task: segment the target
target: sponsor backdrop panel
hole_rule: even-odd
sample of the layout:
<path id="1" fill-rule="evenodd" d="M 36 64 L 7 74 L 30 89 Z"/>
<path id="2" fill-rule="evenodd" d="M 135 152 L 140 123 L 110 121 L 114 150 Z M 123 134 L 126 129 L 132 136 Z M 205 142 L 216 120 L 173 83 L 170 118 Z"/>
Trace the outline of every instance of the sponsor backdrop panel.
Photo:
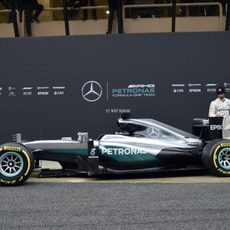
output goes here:
<path id="1" fill-rule="evenodd" d="M 1 69 L 0 92 L 0 112 L 1 116 L 0 125 L 1 129 L 0 140 L 7 141 L 11 139 L 11 134 L 21 132 L 24 139 L 45 138 L 58 138 L 62 136 L 76 136 L 78 131 L 89 131 L 91 137 L 95 137 L 102 133 L 109 133 L 116 130 L 116 120 L 121 112 L 131 112 L 134 117 L 150 117 L 191 132 L 192 118 L 197 117 L 207 117 L 208 109 L 210 101 L 215 98 L 215 88 L 219 85 L 225 86 L 228 92 L 230 88 L 229 66 L 230 38 L 230 33 L 166 33 L 164 34 L 140 34 L 136 35 L 61 37 L 47 38 L 17 39 L 0 39 L 0 63 Z"/>

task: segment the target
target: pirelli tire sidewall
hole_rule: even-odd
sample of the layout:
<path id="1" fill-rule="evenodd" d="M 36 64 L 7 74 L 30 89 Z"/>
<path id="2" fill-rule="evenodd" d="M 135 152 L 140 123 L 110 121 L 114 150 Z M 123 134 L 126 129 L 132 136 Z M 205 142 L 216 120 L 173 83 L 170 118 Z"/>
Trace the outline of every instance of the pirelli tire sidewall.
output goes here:
<path id="1" fill-rule="evenodd" d="M 33 170 L 34 166 L 34 160 L 33 155 L 29 149 L 23 145 L 18 143 L 7 143 L 0 146 L 0 159 L 4 157 L 4 155 L 10 154 L 11 153 L 16 157 L 17 157 L 23 162 L 21 167 L 16 174 L 12 176 L 3 175 L 6 174 L 8 174 L 4 172 L 3 168 L 0 168 L 0 186 L 14 186 L 23 184 L 30 176 Z"/>
<path id="2" fill-rule="evenodd" d="M 216 176 L 229 177 L 230 177 L 230 166 L 228 167 L 224 167 L 220 164 L 219 160 L 221 156 L 221 155 L 225 150 L 229 151 L 230 147 L 230 140 L 229 140 L 217 139 L 219 140 L 214 140 L 209 143 L 204 147 L 202 155 L 202 160 L 206 167 L 209 169 L 210 173 Z"/>

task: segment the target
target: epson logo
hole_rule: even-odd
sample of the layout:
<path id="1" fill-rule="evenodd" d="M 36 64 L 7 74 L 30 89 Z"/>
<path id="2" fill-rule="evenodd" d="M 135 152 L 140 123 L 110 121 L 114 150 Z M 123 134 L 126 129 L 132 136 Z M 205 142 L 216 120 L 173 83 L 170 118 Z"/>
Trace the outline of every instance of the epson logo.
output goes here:
<path id="1" fill-rule="evenodd" d="M 210 125 L 210 130 L 214 131 L 215 130 L 222 130 L 223 129 L 223 125 Z"/>
<path id="2" fill-rule="evenodd" d="M 38 94 L 37 95 L 41 96 L 39 95 L 44 96 L 50 95 L 49 94 L 49 92 L 44 91 L 40 91 L 36 93 Z"/>
<path id="3" fill-rule="evenodd" d="M 201 89 L 189 89 L 189 92 L 200 93 L 201 91 Z"/>

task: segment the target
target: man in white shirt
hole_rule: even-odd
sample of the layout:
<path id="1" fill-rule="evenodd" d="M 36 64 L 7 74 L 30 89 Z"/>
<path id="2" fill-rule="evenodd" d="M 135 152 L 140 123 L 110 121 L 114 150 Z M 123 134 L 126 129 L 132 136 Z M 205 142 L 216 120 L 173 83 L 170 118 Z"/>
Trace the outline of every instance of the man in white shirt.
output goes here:
<path id="1" fill-rule="evenodd" d="M 212 101 L 209 108 L 209 117 L 222 117 L 229 116 L 230 110 L 230 100 L 226 98 L 225 97 L 225 92 L 224 88 L 220 87 L 218 87 L 216 91 L 218 98 Z"/>

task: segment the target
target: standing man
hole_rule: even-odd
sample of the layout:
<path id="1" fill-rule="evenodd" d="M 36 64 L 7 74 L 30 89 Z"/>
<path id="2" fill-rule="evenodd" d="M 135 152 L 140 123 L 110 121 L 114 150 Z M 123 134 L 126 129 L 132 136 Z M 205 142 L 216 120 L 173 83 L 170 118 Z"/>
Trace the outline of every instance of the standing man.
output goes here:
<path id="1" fill-rule="evenodd" d="M 22 0 L 22 7 L 25 11 L 25 24 L 26 28 L 27 36 L 31 36 L 32 35 L 31 28 L 31 22 L 35 21 L 36 23 L 40 23 L 40 20 L 38 18 L 43 10 L 44 8 L 42 4 L 39 4 L 37 0 Z M 35 11 L 35 12 L 33 15 L 33 11 Z"/>
<path id="2" fill-rule="evenodd" d="M 137 12 L 136 8 L 126 8 L 125 11 L 125 17 L 128 18 L 132 18 L 136 19 L 137 17 L 136 10 Z M 125 5 L 135 5 L 135 1 L 137 0 L 125 0 Z"/>
<path id="3" fill-rule="evenodd" d="M 181 14 L 179 15 L 184 16 L 186 16 L 187 11 L 187 7 L 188 9 L 189 16 L 201 16 L 202 14 L 202 17 L 204 13 L 204 9 L 200 9 L 202 8 L 198 6 L 181 6 Z M 181 3 L 191 3 L 200 2 L 200 0 L 196 1 L 197 0 L 180 0 Z"/>
<path id="4" fill-rule="evenodd" d="M 109 13 L 108 26 L 107 34 L 111 34 L 112 30 L 114 17 L 115 15 L 115 11 L 116 11 L 118 22 L 118 33 L 124 33 L 123 21 L 122 8 L 122 0 L 108 0 L 109 9 Z"/>
<path id="5" fill-rule="evenodd" d="M 209 117 L 222 117 L 229 116 L 230 110 L 230 100 L 226 98 L 225 97 L 225 92 L 224 88 L 220 87 L 218 87 L 216 91 L 218 98 L 212 101 L 209 108 Z"/>
<path id="6" fill-rule="evenodd" d="M 89 1 L 91 6 L 95 6 L 95 0 L 81 0 L 81 6 L 88 6 L 89 3 Z M 88 11 L 89 10 L 85 9 L 83 11 L 83 21 L 87 20 L 88 18 Z M 94 20 L 97 20 L 97 14 L 96 9 L 92 9 L 92 15 Z"/>
<path id="7" fill-rule="evenodd" d="M 223 9 L 225 9 L 227 3 L 226 15 L 225 30 L 225 31 L 229 31 L 230 27 L 230 0 L 222 0 Z"/>

